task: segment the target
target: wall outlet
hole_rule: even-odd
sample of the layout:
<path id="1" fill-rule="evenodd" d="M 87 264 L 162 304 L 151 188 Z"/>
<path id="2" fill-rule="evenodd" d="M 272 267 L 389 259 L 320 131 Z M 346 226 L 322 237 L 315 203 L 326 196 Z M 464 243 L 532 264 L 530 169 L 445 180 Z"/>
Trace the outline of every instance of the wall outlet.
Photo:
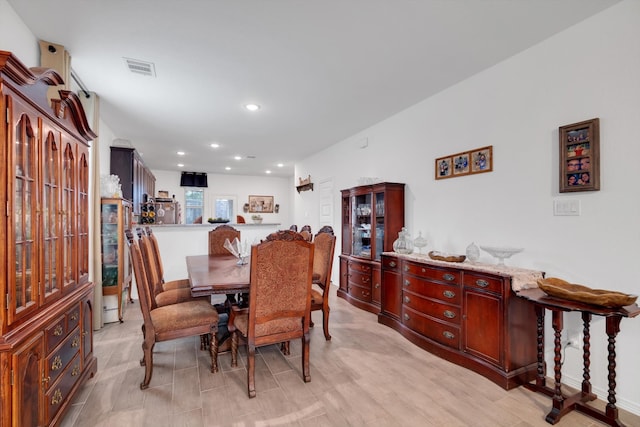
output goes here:
<path id="1" fill-rule="evenodd" d="M 567 347 L 571 347 L 579 349 L 581 349 L 583 345 L 583 333 L 579 333 L 572 336 L 567 340 L 566 345 Z"/>

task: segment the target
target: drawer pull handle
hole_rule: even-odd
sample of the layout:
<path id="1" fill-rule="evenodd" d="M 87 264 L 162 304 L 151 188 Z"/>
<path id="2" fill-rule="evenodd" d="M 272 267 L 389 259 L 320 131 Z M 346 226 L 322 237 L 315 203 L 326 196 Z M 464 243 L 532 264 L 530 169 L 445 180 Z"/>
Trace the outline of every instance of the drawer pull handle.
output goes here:
<path id="1" fill-rule="evenodd" d="M 453 291 L 447 290 L 443 292 L 443 296 L 450 299 L 455 297 L 455 293 Z"/>
<path id="2" fill-rule="evenodd" d="M 366 277 L 362 277 L 361 282 L 366 284 L 367 283 L 370 281 L 370 277 L 364 276 Z"/>
<path id="3" fill-rule="evenodd" d="M 57 405 L 61 403 L 63 398 L 62 393 L 60 390 L 61 389 L 56 389 L 51 400 L 51 405 Z"/>
<path id="4" fill-rule="evenodd" d="M 477 285 L 484 288 L 485 287 L 489 286 L 489 283 L 485 280 L 479 279 L 477 280 L 476 281 L 476 285 Z"/>
<path id="5" fill-rule="evenodd" d="M 374 286 L 375 290 L 376 289 L 380 288 L 380 284 L 378 283 L 377 282 Z"/>
<path id="6" fill-rule="evenodd" d="M 47 388 L 49 383 L 51 379 L 51 377 L 50 376 L 44 377 L 43 375 L 42 380 L 42 384 L 45 389 Z"/>
<path id="7" fill-rule="evenodd" d="M 79 347 L 80 343 L 80 336 L 78 335 L 76 335 L 73 340 L 71 346 L 72 348 Z"/>
<path id="8" fill-rule="evenodd" d="M 405 287 L 409 287 L 410 283 L 411 282 L 407 279 L 406 278 L 404 283 Z"/>
<path id="9" fill-rule="evenodd" d="M 80 367 L 79 365 L 75 365 L 73 369 L 71 375 L 73 376 L 77 376 L 80 372 Z"/>
<path id="10" fill-rule="evenodd" d="M 70 319 L 72 321 L 76 321 L 78 318 L 78 314 L 77 312 L 73 312 L 75 313 L 71 314 Z"/>
<path id="11" fill-rule="evenodd" d="M 62 360 L 60 356 L 61 355 L 56 355 L 53 361 L 52 360 L 51 370 L 54 371 L 55 371 L 61 368 L 62 366 Z"/>
<path id="12" fill-rule="evenodd" d="M 397 263 L 395 261 L 391 261 L 389 264 L 389 266 L 393 268 L 397 266 Z"/>
<path id="13" fill-rule="evenodd" d="M 405 313 L 404 316 L 404 320 L 406 321 L 410 320 L 410 316 L 409 315 Z"/>
<path id="14" fill-rule="evenodd" d="M 443 279 L 447 281 L 451 281 L 455 280 L 455 276 L 452 274 L 447 273 L 443 275 Z"/>
<path id="15" fill-rule="evenodd" d="M 59 323 L 55 328 L 53 334 L 54 336 L 58 336 L 62 335 L 63 331 L 63 329 L 61 325 Z"/>
<path id="16" fill-rule="evenodd" d="M 425 273 L 426 271 L 425 267 L 424 269 L 423 267 L 421 270 L 422 273 Z"/>
<path id="17" fill-rule="evenodd" d="M 405 296 L 404 298 L 404 302 L 408 304 L 411 301 L 409 296 Z"/>
<path id="18" fill-rule="evenodd" d="M 447 310 L 445 310 L 443 314 L 444 314 L 444 316 L 450 319 L 454 319 L 456 316 L 456 315 L 453 311 Z"/>
<path id="19" fill-rule="evenodd" d="M 404 271 L 407 272 L 409 271 L 409 266 L 405 265 L 404 267 Z"/>
<path id="20" fill-rule="evenodd" d="M 455 337 L 456 336 L 452 333 L 448 331 L 444 331 L 443 334 L 444 337 L 448 339 L 454 339 Z"/>

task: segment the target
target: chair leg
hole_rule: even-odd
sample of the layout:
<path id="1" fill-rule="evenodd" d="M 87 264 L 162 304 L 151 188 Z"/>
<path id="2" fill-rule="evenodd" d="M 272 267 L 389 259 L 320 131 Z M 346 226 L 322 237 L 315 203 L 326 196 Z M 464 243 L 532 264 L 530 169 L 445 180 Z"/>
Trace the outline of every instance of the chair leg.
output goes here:
<path id="1" fill-rule="evenodd" d="M 231 367 L 237 367 L 237 362 L 238 340 L 238 333 L 239 332 L 235 331 L 232 333 L 231 342 Z"/>
<path id="2" fill-rule="evenodd" d="M 152 377 L 153 371 L 153 350 L 155 343 L 152 339 L 145 338 L 142 345 L 144 355 L 145 365 L 145 374 L 143 382 L 139 385 L 142 390 L 147 389 L 149 384 Z"/>
<path id="3" fill-rule="evenodd" d="M 280 345 L 280 349 L 283 354 L 283 355 L 287 356 L 290 355 L 290 342 L 288 341 L 284 342 L 283 341 Z"/>
<path id="4" fill-rule="evenodd" d="M 211 357 L 211 372 L 214 373 L 218 372 L 218 342 L 217 335 L 214 331 L 213 333 L 209 334 L 209 349 Z"/>
<path id="5" fill-rule="evenodd" d="M 254 345 L 249 344 L 247 350 L 247 357 L 248 355 L 247 364 L 247 373 L 248 393 L 250 399 L 256 396 L 255 383 L 255 354 L 256 350 Z"/>
<path id="6" fill-rule="evenodd" d="M 310 371 L 309 357 L 310 347 L 310 342 L 309 337 L 310 339 L 308 332 L 302 336 L 302 366 L 303 378 L 304 382 L 311 382 Z"/>
<path id="7" fill-rule="evenodd" d="M 323 308 L 322 312 L 323 314 L 323 330 L 326 341 L 331 340 L 331 336 L 329 333 L 329 317 L 330 309 L 327 305 L 327 307 Z"/>

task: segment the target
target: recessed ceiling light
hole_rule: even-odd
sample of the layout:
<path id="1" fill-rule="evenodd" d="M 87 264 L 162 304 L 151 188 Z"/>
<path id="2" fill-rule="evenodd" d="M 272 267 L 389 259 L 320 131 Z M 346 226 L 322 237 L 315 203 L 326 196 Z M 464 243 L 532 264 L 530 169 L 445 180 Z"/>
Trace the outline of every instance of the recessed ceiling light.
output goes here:
<path id="1" fill-rule="evenodd" d="M 225 170 L 227 170 L 227 171 L 232 169 L 230 168 L 232 167 L 227 166 L 226 168 L 225 166 Z"/>
<path id="2" fill-rule="evenodd" d="M 219 148 L 219 144 L 217 143 L 212 143 L 211 142 L 210 147 L 215 148 Z"/>
<path id="3" fill-rule="evenodd" d="M 271 174 L 271 170 L 266 170 L 265 173 L 267 174 Z"/>
<path id="4" fill-rule="evenodd" d="M 246 104 L 245 107 L 248 111 L 252 111 L 253 112 L 257 111 L 261 108 L 260 105 L 256 104 Z"/>
<path id="5" fill-rule="evenodd" d="M 184 167 L 184 164 L 178 163 L 180 164 L 177 164 L 178 167 Z"/>
<path id="6" fill-rule="evenodd" d="M 238 156 L 234 156 L 234 159 L 237 160 L 241 160 L 242 158 L 243 157 L 236 155 Z"/>
<path id="7" fill-rule="evenodd" d="M 278 162 L 277 167 L 281 168 L 285 165 L 283 163 L 279 163 Z"/>
<path id="8" fill-rule="evenodd" d="M 182 156 L 186 155 L 185 154 L 185 152 L 183 151 L 177 151 L 177 155 Z"/>

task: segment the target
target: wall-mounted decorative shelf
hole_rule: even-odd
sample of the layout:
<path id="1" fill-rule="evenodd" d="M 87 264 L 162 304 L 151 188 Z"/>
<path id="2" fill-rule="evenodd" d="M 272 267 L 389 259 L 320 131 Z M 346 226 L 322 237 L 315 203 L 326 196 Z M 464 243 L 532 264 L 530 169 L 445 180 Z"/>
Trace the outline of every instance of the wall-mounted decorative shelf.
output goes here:
<path id="1" fill-rule="evenodd" d="M 296 188 L 299 194 L 302 191 L 306 191 L 310 190 L 313 191 L 313 182 L 312 184 L 311 179 L 310 175 L 305 179 L 299 178 L 299 184 Z"/>

